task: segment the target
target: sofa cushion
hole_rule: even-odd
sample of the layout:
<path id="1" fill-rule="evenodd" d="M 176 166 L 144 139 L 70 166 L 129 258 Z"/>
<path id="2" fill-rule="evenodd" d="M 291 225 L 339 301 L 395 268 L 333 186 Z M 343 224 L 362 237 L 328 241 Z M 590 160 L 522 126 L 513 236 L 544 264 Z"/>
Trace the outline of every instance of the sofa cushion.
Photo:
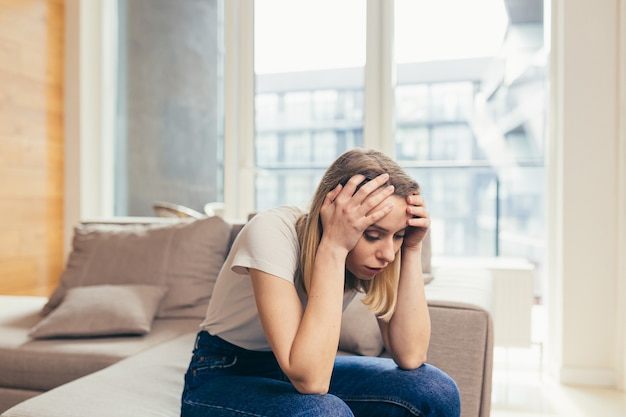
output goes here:
<path id="1" fill-rule="evenodd" d="M 106 336 L 111 335 L 141 335 L 149 332 L 155 315 L 161 301 L 167 291 L 167 287 L 163 286 L 143 285 L 93 285 L 95 286 L 76 287 L 69 289 L 60 306 L 33 327 L 28 335 L 35 338 L 72 337 Z"/>
<path id="2" fill-rule="evenodd" d="M 120 360 L 189 332 L 197 332 L 201 320 L 196 318 L 190 319 L 157 319 L 153 321 L 151 331 L 144 336 L 83 338 L 75 339 L 31 339 L 28 334 L 30 330 L 41 318 L 39 313 L 46 301 L 46 297 L 10 296 L 0 296 L 0 372 L 0 387 L 38 391 L 48 390 L 104 368 Z"/>
<path id="3" fill-rule="evenodd" d="M 197 220 L 181 220 L 174 223 L 142 224 L 81 224 L 76 226 L 73 241 L 73 248 L 58 286 L 43 310 L 43 314 L 48 314 L 59 306 L 69 288 L 84 286 L 109 284 L 113 285 L 128 284 L 140 284 L 164 286 L 169 288 L 156 314 L 160 318 L 191 317 L 204 318 L 215 280 L 225 258 L 230 240 L 230 225 L 218 216 Z"/>
<path id="4" fill-rule="evenodd" d="M 25 390 L 0 387 L 0 412 L 3 412 L 16 405 L 31 398 L 41 394 L 43 392 L 39 391 Z"/>
<path id="5" fill-rule="evenodd" d="M 30 416 L 35 417 L 97 417 L 178 416 L 180 412 L 180 404 L 183 385 L 183 377 L 190 358 L 195 338 L 195 333 L 189 333 L 140 354 L 124 360 L 112 366 L 62 386 L 26 401 L 5 412 L 2 417 Z"/>
<path id="6" fill-rule="evenodd" d="M 341 329 L 339 344 L 339 350 L 354 354 L 366 356 L 377 356 L 383 351 L 384 345 L 377 321 L 375 316 L 362 301 L 364 294 L 359 293 L 350 303 L 344 311 L 342 316 Z"/>

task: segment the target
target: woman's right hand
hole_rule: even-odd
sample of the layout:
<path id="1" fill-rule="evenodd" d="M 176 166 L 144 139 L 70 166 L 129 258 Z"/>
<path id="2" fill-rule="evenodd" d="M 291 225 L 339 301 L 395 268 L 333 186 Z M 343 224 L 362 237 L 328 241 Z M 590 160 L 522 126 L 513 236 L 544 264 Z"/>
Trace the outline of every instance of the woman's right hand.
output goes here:
<path id="1" fill-rule="evenodd" d="M 394 191 L 394 186 L 381 187 L 388 181 L 389 175 L 384 173 L 358 187 L 367 179 L 364 175 L 358 174 L 352 177 L 344 186 L 340 184 L 327 194 L 320 213 L 323 230 L 322 239 L 348 251 L 352 250 L 367 228 L 381 219 L 390 212 L 393 206 L 387 199 Z"/>

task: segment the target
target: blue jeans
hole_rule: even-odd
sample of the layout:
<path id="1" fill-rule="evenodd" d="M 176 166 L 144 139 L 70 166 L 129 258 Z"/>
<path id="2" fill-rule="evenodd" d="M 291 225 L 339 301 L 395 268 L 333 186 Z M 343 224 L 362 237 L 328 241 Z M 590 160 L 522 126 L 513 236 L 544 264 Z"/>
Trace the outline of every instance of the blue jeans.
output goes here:
<path id="1" fill-rule="evenodd" d="M 329 393 L 325 395 L 308 395 L 297 392 L 281 370 L 272 352 L 260 352 L 245 350 L 203 331 L 198 333 L 191 361 L 185 377 L 185 385 L 182 397 L 181 417 L 281 416 L 320 417 L 366 416 L 387 417 L 406 416 L 437 417 L 458 417 L 460 413 L 460 400 L 458 388 L 450 377 L 435 367 L 426 364 L 417 369 L 408 371 L 399 369 L 391 359 L 356 356 L 340 356 L 336 358 Z"/>

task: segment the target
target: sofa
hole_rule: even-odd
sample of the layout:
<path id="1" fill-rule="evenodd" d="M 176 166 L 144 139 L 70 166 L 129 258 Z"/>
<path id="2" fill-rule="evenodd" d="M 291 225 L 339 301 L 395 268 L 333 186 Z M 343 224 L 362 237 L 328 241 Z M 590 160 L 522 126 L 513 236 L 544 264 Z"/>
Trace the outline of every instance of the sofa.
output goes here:
<path id="1" fill-rule="evenodd" d="M 216 277 L 232 243 L 244 223 L 214 216 L 201 219 L 139 218 L 85 221 L 75 227 L 72 250 L 57 287 L 49 297 L 0 296 L 0 417 L 106 417 L 178 416 L 184 375 L 198 327 L 204 316 Z M 426 290 L 432 324 L 428 361 L 448 373 L 459 385 L 463 417 L 488 417 L 490 412 L 493 344 L 493 328 L 491 316 L 491 283 L 484 275 L 458 274 L 453 270 L 432 271 L 430 265 L 430 239 L 426 240 L 423 260 L 425 276 L 429 278 Z M 356 297 L 344 312 L 338 354 L 386 356 L 374 316 Z"/>

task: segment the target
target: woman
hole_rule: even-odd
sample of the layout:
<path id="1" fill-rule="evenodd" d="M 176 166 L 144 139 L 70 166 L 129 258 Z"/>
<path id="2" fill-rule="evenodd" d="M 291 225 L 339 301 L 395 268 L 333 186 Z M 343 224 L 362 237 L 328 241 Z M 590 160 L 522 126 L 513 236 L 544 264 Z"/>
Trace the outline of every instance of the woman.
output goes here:
<path id="1" fill-rule="evenodd" d="M 424 293 L 421 262 L 422 240 L 429 228 L 430 218 L 417 184 L 392 160 L 379 152 L 354 149 L 343 153 L 329 168 L 321 180 L 308 213 L 288 205 L 259 213 L 240 232 L 217 280 L 205 320 L 197 337 L 192 359 L 185 377 L 181 416 L 460 416 L 460 401 L 457 386 L 444 372 L 424 363 L 430 336 L 430 320 Z M 385 347 L 392 359 L 336 356 L 343 309 L 359 290 L 366 294 L 364 301 L 377 316 Z"/>

